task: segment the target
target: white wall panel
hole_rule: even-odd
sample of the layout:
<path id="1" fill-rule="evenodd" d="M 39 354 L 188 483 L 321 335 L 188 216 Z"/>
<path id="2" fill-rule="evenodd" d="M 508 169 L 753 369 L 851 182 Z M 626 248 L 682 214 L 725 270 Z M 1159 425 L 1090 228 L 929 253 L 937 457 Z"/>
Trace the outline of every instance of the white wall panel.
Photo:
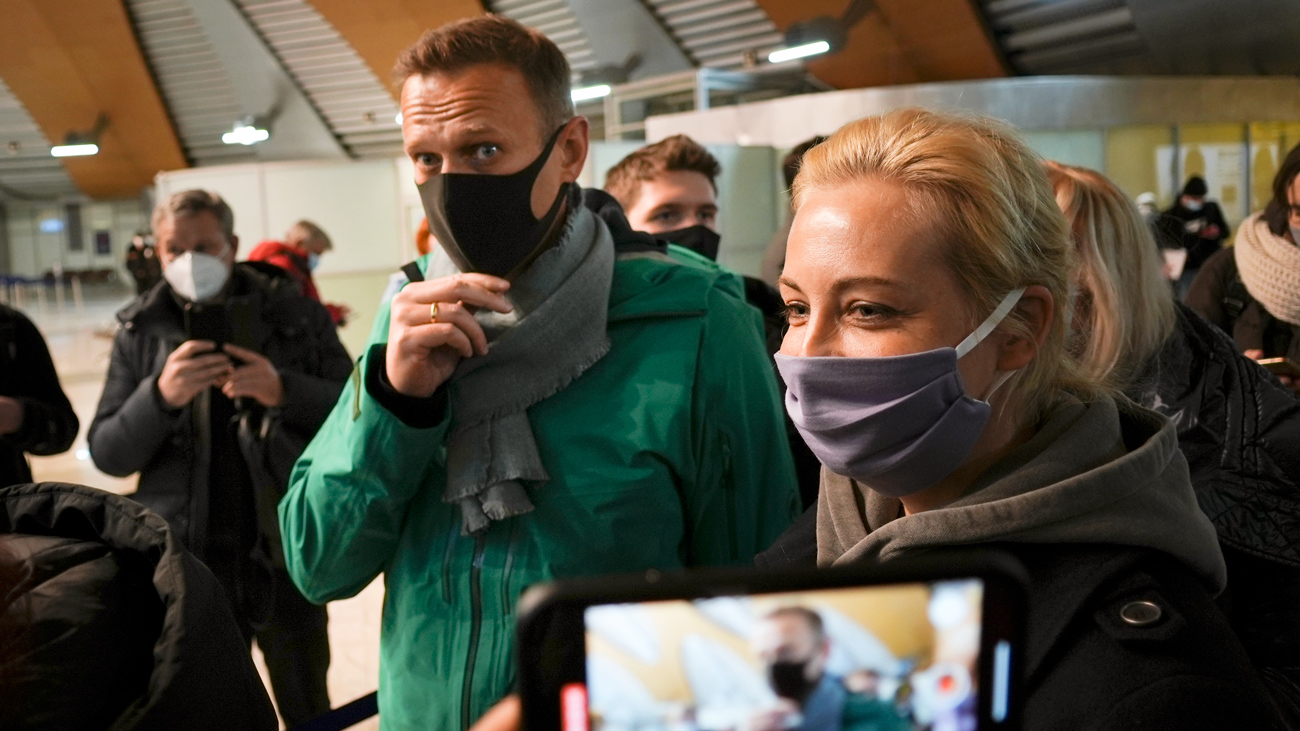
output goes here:
<path id="1" fill-rule="evenodd" d="M 185 190 L 199 188 L 214 192 L 222 196 L 233 209 L 235 234 L 240 240 L 240 255 L 246 254 L 258 241 L 268 237 L 261 166 L 256 163 L 223 166 L 203 167 L 160 173 L 156 179 L 156 201 L 161 203 L 174 194 Z"/>
<path id="2" fill-rule="evenodd" d="M 303 218 L 317 222 L 331 237 L 335 250 L 321 259 L 321 273 L 333 273 L 394 270 L 402 263 L 404 232 L 402 197 L 405 193 L 399 179 L 403 167 L 392 159 L 355 162 L 306 162 L 249 164 L 189 169 L 159 174 L 156 183 L 158 201 L 187 188 L 209 189 L 223 196 L 234 210 L 236 235 L 240 238 L 241 260 L 262 239 L 281 239 L 291 224 Z"/>
<path id="3" fill-rule="evenodd" d="M 1031 147 L 1046 159 L 1069 165 L 1080 166 L 1100 171 L 1105 169 L 1105 135 L 1103 130 L 1070 130 L 1066 131 L 1052 131 L 1022 132 L 1023 136 Z"/>
<path id="4" fill-rule="evenodd" d="M 266 215 L 271 238 L 280 238 L 295 221 L 306 218 L 321 226 L 331 238 L 335 249 L 321 259 L 320 272 L 325 273 L 395 270 L 402 264 L 402 212 L 399 203 L 398 168 L 391 159 L 339 164 L 270 164 L 263 166 L 264 175 Z"/>

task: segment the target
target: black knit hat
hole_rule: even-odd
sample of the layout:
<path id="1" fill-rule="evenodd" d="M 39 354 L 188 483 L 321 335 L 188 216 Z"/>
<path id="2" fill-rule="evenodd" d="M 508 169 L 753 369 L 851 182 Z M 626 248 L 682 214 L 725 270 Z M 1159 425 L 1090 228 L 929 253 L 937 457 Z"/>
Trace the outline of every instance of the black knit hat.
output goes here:
<path id="1" fill-rule="evenodd" d="M 1187 196 L 1200 197 L 1205 196 L 1208 191 L 1207 185 L 1204 179 L 1199 176 L 1193 176 L 1187 180 L 1181 194 Z"/>

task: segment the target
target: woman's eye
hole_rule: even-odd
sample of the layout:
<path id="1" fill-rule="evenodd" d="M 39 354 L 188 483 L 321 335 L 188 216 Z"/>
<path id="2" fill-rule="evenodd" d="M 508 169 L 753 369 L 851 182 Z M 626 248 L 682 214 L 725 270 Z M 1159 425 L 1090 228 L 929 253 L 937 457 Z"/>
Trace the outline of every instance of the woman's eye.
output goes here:
<path id="1" fill-rule="evenodd" d="M 474 151 L 474 158 L 479 161 L 485 161 L 493 158 L 500 153 L 501 148 L 494 144 L 483 144 L 476 147 Z"/>
<path id="2" fill-rule="evenodd" d="M 871 319 L 876 320 L 886 318 L 898 313 L 893 309 L 883 305 L 867 303 L 859 303 L 850 307 L 850 311 L 854 316 L 865 319 Z"/>
<path id="3" fill-rule="evenodd" d="M 808 307 L 802 303 L 794 302 L 787 302 L 784 307 L 782 313 L 788 324 L 806 318 L 808 314 Z"/>

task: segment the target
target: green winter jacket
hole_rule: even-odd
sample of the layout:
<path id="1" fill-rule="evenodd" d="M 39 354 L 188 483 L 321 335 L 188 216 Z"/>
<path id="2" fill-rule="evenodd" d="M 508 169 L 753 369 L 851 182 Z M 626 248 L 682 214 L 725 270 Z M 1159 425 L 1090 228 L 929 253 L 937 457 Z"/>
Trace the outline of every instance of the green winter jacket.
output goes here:
<path id="1" fill-rule="evenodd" d="M 297 465 L 279 511 L 289 572 L 306 597 L 318 603 L 355 595 L 382 571 L 385 575 L 379 702 L 382 729 L 464 729 L 509 691 L 514 677 L 514 605 L 521 591 L 532 583 L 560 577 L 709 565 L 748 565 L 798 514 L 796 487 L 777 389 L 760 336 L 759 314 L 736 296 L 735 276 L 720 270 L 680 265 L 660 255 L 619 259 L 614 269 L 608 321 L 612 350 L 565 389 L 528 409 L 540 454 L 552 480 L 530 491 L 534 512 L 493 524 L 481 537 L 462 536 L 458 507 L 442 503 L 448 415 L 430 429 L 409 426 L 373 399 L 373 368 L 382 368 L 383 347 L 369 347 L 338 404 Z M 371 345 L 387 341 L 388 305 L 383 306 Z"/>

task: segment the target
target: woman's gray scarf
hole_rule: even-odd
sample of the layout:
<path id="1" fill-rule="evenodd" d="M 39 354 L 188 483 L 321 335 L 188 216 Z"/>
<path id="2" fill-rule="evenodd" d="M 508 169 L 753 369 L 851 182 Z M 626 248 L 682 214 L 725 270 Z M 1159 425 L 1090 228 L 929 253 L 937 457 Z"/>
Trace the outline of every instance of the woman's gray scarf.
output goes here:
<path id="1" fill-rule="evenodd" d="M 443 501 L 461 506 L 464 534 L 479 534 L 495 521 L 530 512 L 535 508 L 524 489 L 524 480 L 539 487 L 550 479 L 540 457 L 526 409 L 560 391 L 608 352 L 610 345 L 606 325 L 615 255 L 611 234 L 588 209 L 575 205 L 559 243 L 541 254 L 513 283 L 508 295 L 516 310 L 505 317 L 484 309 L 475 315 L 490 340 L 488 354 L 463 360 L 448 382 L 452 422 L 447 447 L 447 481 Z"/>

